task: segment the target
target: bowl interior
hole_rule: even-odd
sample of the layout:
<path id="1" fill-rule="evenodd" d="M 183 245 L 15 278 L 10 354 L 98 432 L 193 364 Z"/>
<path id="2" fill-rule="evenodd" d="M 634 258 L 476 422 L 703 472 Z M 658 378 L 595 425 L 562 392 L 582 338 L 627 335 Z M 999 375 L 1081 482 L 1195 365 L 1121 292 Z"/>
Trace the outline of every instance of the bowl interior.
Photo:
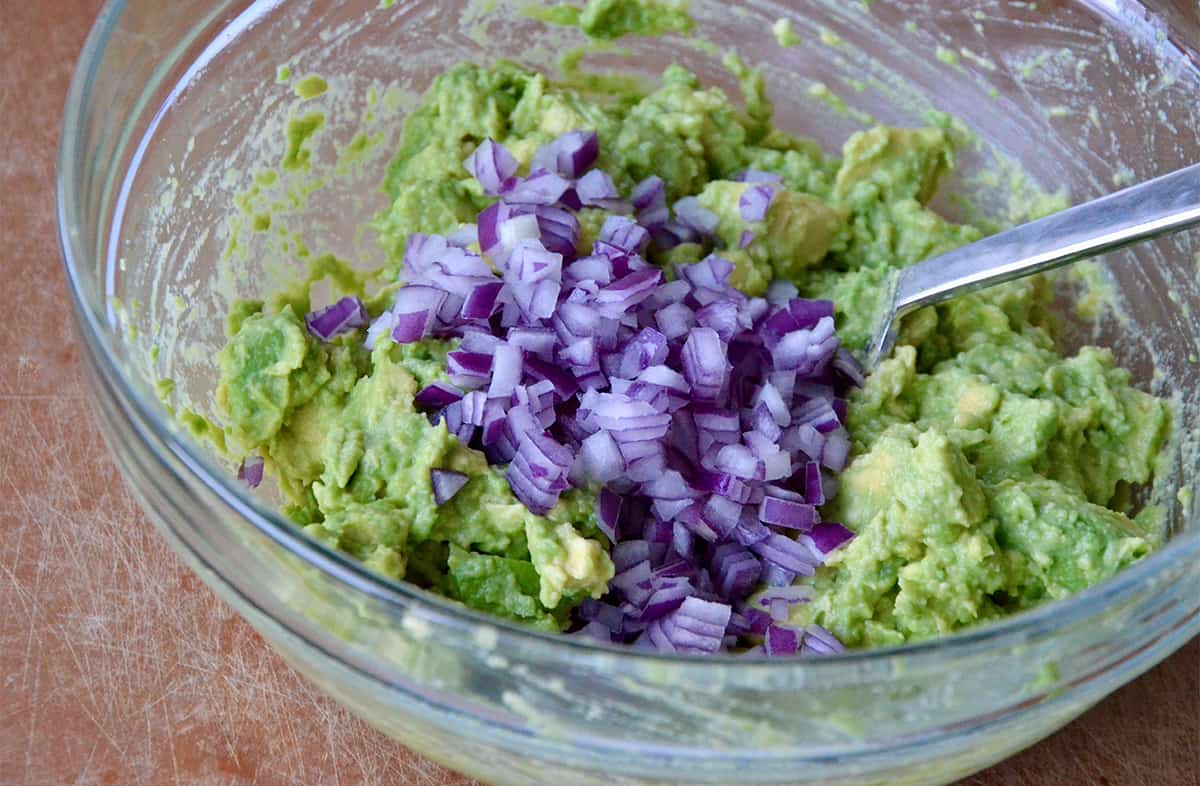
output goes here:
<path id="1" fill-rule="evenodd" d="M 378 185 L 399 138 L 403 116 L 449 62 L 506 58 L 554 72 L 561 54 L 587 45 L 581 34 L 527 19 L 516 4 L 328 2 L 205 4 L 207 29 L 223 29 L 213 38 L 182 11 L 168 21 L 180 28 L 180 42 L 143 87 L 141 109 L 119 153 L 128 159 L 95 272 L 95 304 L 120 337 L 116 345 L 123 367 L 148 398 L 161 378 L 176 383 L 169 404 L 212 415 L 216 351 L 224 341 L 224 316 L 232 300 L 266 295 L 303 276 L 313 257 L 331 253 L 362 270 L 378 268 L 383 259 L 367 223 L 387 202 Z M 1036 213 L 1053 192 L 1080 201 L 1194 161 L 1198 148 L 1200 72 L 1165 33 L 1163 19 L 1120 3 L 1062 3 L 1044 7 L 982 2 L 951 12 L 920 4 L 806 3 L 795 9 L 761 1 L 738 6 L 698 1 L 691 5 L 704 45 L 679 37 L 622 39 L 617 45 L 588 47 L 583 67 L 633 74 L 651 83 L 667 64 L 678 61 L 735 96 L 738 88 L 719 56 L 730 49 L 764 70 L 778 125 L 836 152 L 849 134 L 873 122 L 918 126 L 935 110 L 959 118 L 965 126 L 956 173 L 943 185 L 937 204 L 948 216 L 1001 227 Z M 1195 232 L 1114 254 L 1061 278 L 1066 343 L 1110 345 L 1144 387 L 1179 400 L 1181 427 L 1195 423 L 1200 400 L 1200 276 L 1200 239 Z M 1154 496 L 1169 508 L 1168 532 L 1177 535 L 1193 518 L 1173 496 L 1197 462 L 1195 435 L 1183 432 Z M 312 142 L 311 170 L 282 169 L 289 121 L 320 115 L 324 125 Z M 1093 323 L 1076 319 L 1072 303 L 1084 277 L 1116 305 Z M 307 74 L 320 74 L 331 86 L 325 95 L 305 102 L 290 87 Z M 770 25 L 778 18 L 788 18 L 804 43 L 787 49 L 776 44 Z M 164 20 L 147 19 L 158 37 Z"/>

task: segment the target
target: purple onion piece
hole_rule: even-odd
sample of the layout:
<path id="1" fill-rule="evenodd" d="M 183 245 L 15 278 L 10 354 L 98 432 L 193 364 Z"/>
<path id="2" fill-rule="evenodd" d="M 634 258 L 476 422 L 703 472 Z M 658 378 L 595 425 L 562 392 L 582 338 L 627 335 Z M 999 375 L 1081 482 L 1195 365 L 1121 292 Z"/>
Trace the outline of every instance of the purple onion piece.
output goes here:
<path id="1" fill-rule="evenodd" d="M 720 649 L 733 609 L 729 604 L 704 600 L 695 596 L 685 598 L 677 610 L 661 621 L 662 638 L 655 642 L 658 648 L 665 651 L 711 654 Z"/>
<path id="2" fill-rule="evenodd" d="M 484 188 L 485 193 L 495 197 L 502 192 L 506 184 L 516 173 L 519 163 L 504 146 L 489 138 L 484 140 L 464 162 L 466 168 Z"/>
<path id="3" fill-rule="evenodd" d="M 264 474 L 264 459 L 260 456 L 251 455 L 244 458 L 239 468 L 237 475 L 238 480 L 251 489 L 257 488 L 261 484 Z"/>
<path id="4" fill-rule="evenodd" d="M 812 527 L 810 535 L 817 549 L 823 554 L 827 554 L 843 545 L 854 537 L 854 533 L 839 523 L 831 522 L 820 522 Z"/>
<path id="5" fill-rule="evenodd" d="M 458 493 L 467 483 L 469 479 L 467 475 L 457 471 L 434 468 L 430 470 L 430 479 L 436 504 L 440 506 L 444 504 Z"/>
<path id="6" fill-rule="evenodd" d="M 665 184 L 663 180 L 656 176 L 651 176 L 637 183 L 632 191 L 630 199 L 633 206 L 639 213 L 649 210 L 666 207 L 666 199 Z"/>
<path id="7" fill-rule="evenodd" d="M 766 562 L 792 573 L 810 576 L 821 561 L 820 556 L 815 553 L 800 540 L 795 540 L 779 534 L 771 534 L 765 540 L 752 545 L 750 549 Z"/>
<path id="8" fill-rule="evenodd" d="M 719 222 L 717 215 L 701 206 L 696 197 L 684 197 L 676 202 L 673 206 L 677 220 L 685 227 L 704 237 L 710 237 L 715 235 Z"/>
<path id="9" fill-rule="evenodd" d="M 764 184 L 756 184 L 748 187 L 744 190 L 739 199 L 739 211 L 742 219 L 748 223 L 756 223 L 764 221 L 775 194 L 774 190 L 771 186 Z"/>
<path id="10" fill-rule="evenodd" d="M 322 309 L 310 313 L 305 316 L 306 325 L 311 334 L 324 341 L 328 341 L 337 336 L 352 332 L 367 325 L 368 315 L 365 307 L 358 297 L 349 296 L 342 298 L 335 303 Z"/>
<path id="11" fill-rule="evenodd" d="M 578 130 L 564 133 L 551 142 L 536 151 L 531 164 L 532 169 L 543 169 L 554 172 L 565 178 L 576 178 L 593 165 L 599 153 L 599 141 L 595 131 Z"/>
<path id="12" fill-rule="evenodd" d="M 839 347 L 834 356 L 832 363 L 833 368 L 841 374 L 854 386 L 860 387 L 865 384 L 865 372 L 862 366 L 854 356 L 844 347 Z"/>
<path id="13" fill-rule="evenodd" d="M 800 653 L 802 634 L 798 631 L 789 627 L 772 624 L 767 629 L 764 643 L 766 654 L 770 657 L 791 657 Z"/>
<path id="14" fill-rule="evenodd" d="M 803 654 L 821 655 L 838 654 L 846 651 L 845 646 L 830 632 L 817 624 L 808 624 L 804 630 L 804 638 L 802 650 Z"/>
<path id="15" fill-rule="evenodd" d="M 593 169 L 581 177 L 574 186 L 574 190 L 579 202 L 583 206 L 603 208 L 615 212 L 629 212 L 629 205 L 621 200 L 619 191 L 608 174 L 598 169 Z"/>
<path id="16" fill-rule="evenodd" d="M 628 217 L 620 216 L 609 216 L 602 226 L 598 237 L 598 241 L 614 246 L 629 254 L 641 254 L 649 240 L 649 231 Z"/>
<path id="17" fill-rule="evenodd" d="M 461 399 L 464 393 L 449 383 L 435 381 L 418 392 L 414 398 L 414 404 L 419 408 L 425 410 L 439 410 Z"/>
<path id="18" fill-rule="evenodd" d="M 499 225 L 511 217 L 511 209 L 502 201 L 497 201 L 490 205 L 478 214 L 477 221 L 477 233 L 480 249 L 486 254 L 491 254 L 499 245 L 500 240 L 499 231 Z"/>
<path id="19" fill-rule="evenodd" d="M 571 186 L 570 182 L 555 172 L 538 169 L 525 178 L 517 181 L 505 192 L 504 199 L 510 204 L 522 204 L 548 206 L 555 205 Z"/>
<path id="20" fill-rule="evenodd" d="M 814 529 L 816 523 L 817 515 L 815 507 L 808 504 L 766 495 L 760 504 L 758 514 L 760 519 L 764 524 L 807 532 Z"/>

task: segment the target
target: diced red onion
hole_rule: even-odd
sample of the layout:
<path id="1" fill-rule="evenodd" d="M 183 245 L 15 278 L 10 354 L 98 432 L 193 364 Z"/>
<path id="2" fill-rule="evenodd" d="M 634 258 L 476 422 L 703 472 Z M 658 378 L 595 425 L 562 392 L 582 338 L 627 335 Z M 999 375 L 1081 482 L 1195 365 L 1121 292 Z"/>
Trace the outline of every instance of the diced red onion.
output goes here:
<path id="1" fill-rule="evenodd" d="M 537 169 L 527 177 L 518 181 L 508 189 L 504 196 L 506 201 L 511 204 L 521 204 L 550 206 L 556 204 L 571 185 L 565 178 L 554 172 L 543 169 Z"/>
<path id="2" fill-rule="evenodd" d="M 689 282 L 694 288 L 693 296 L 697 295 L 699 291 L 706 290 L 714 293 L 713 299 L 724 297 L 740 297 L 740 293 L 728 286 L 728 278 L 734 267 L 733 263 L 714 254 L 694 264 L 679 266 L 678 270 L 680 277 Z"/>
<path id="3" fill-rule="evenodd" d="M 476 224 L 465 224 L 445 237 L 449 245 L 465 248 L 478 243 L 478 233 Z"/>
<path id="4" fill-rule="evenodd" d="M 837 522 L 822 522 L 813 526 L 810 535 L 817 549 L 823 554 L 827 554 L 841 546 L 853 538 L 855 533 Z"/>
<path id="5" fill-rule="evenodd" d="M 636 210 L 641 211 L 666 206 L 665 182 L 657 176 L 650 176 L 636 184 L 631 193 L 631 202 Z"/>
<path id="6" fill-rule="evenodd" d="M 700 514 L 703 521 L 720 538 L 724 538 L 730 535 L 736 527 L 742 514 L 742 505 L 730 499 L 714 494 L 704 503 Z"/>
<path id="7" fill-rule="evenodd" d="M 489 138 L 484 140 L 464 163 L 465 168 L 483 185 L 485 193 L 494 196 L 500 194 L 509 179 L 515 175 L 519 163 L 504 146 Z"/>
<path id="8" fill-rule="evenodd" d="M 821 560 L 817 555 L 800 540 L 807 537 L 802 535 L 797 541 L 779 534 L 771 534 L 764 540 L 750 546 L 750 549 L 767 562 L 794 573 L 808 576 L 812 574 Z"/>
<path id="9" fill-rule="evenodd" d="M 773 348 L 783 336 L 799 330 L 812 330 L 823 318 L 829 318 L 832 323 L 834 305 L 829 301 L 792 299 L 785 305 L 776 309 L 767 319 L 761 328 L 760 332 L 768 348 Z"/>
<path id="10" fill-rule="evenodd" d="M 614 545 L 610 554 L 616 572 L 620 573 L 640 563 L 649 564 L 650 556 L 650 544 L 644 540 L 628 540 Z"/>
<path id="11" fill-rule="evenodd" d="M 655 313 L 655 320 L 659 330 L 671 340 L 676 339 L 686 334 L 695 323 L 694 313 L 690 308 L 681 303 L 674 303 L 663 308 Z"/>
<path id="12" fill-rule="evenodd" d="M 755 223 L 764 221 L 775 194 L 774 190 L 771 186 L 764 184 L 756 184 L 748 187 L 743 191 L 739 199 L 739 211 L 743 220 L 749 223 Z"/>
<path id="13" fill-rule="evenodd" d="M 813 328 L 795 330 L 781 337 L 771 351 L 775 367 L 781 369 L 794 369 L 803 374 L 812 374 L 822 369 L 832 358 L 838 346 L 832 317 L 823 317 Z"/>
<path id="14" fill-rule="evenodd" d="M 525 240 L 538 240 L 541 234 L 536 214 L 531 213 L 510 216 L 501 221 L 496 225 L 497 241 L 501 246 L 512 249 Z"/>
<path id="15" fill-rule="evenodd" d="M 835 472 L 840 472 L 845 468 L 851 446 L 848 438 L 843 431 L 840 429 L 827 435 L 821 455 L 821 463 L 826 467 Z"/>
<path id="16" fill-rule="evenodd" d="M 323 341 L 328 341 L 336 336 L 355 331 L 367 325 L 368 315 L 364 305 L 358 297 L 351 296 L 342 298 L 335 303 L 322 309 L 307 314 L 305 320 L 308 331 Z"/>
<path id="17" fill-rule="evenodd" d="M 761 502 L 759 508 L 759 519 L 769 525 L 804 531 L 809 531 L 813 529 L 817 517 L 815 508 L 810 505 L 767 495 Z"/>
<path id="18" fill-rule="evenodd" d="M 725 355 L 725 349 L 717 332 L 711 328 L 699 327 L 690 331 L 682 350 L 682 368 L 684 376 L 691 387 L 695 399 L 702 401 L 715 401 L 720 394 L 728 374 L 728 362 Z"/>
<path id="19" fill-rule="evenodd" d="M 492 357 L 487 355 L 462 351 L 455 351 L 447 354 L 447 369 L 450 380 L 458 386 L 470 389 L 475 389 L 488 384 L 492 366 Z"/>
<path id="20" fill-rule="evenodd" d="M 570 131 L 563 134 L 548 144 L 543 146 L 536 151 L 531 164 L 532 168 L 550 170 L 565 178 L 576 178 L 592 166 L 598 156 L 599 144 L 597 134 L 593 131 Z"/>
<path id="21" fill-rule="evenodd" d="M 797 298 L 799 293 L 795 284 L 789 281 L 782 279 L 777 279 L 769 285 L 766 298 L 770 305 L 775 306 L 785 305 L 791 300 Z"/>
<path id="22" fill-rule="evenodd" d="M 717 215 L 701 206 L 696 197 L 684 197 L 676 202 L 673 206 L 677 220 L 686 227 L 703 236 L 714 236 L 719 222 Z"/>
<path id="23" fill-rule="evenodd" d="M 662 333 L 652 328 L 644 328 L 627 343 L 622 354 L 621 367 L 621 376 L 627 378 L 633 378 L 650 367 L 659 365 L 666 361 L 668 352 L 668 340 Z"/>
<path id="24" fill-rule="evenodd" d="M 802 653 L 807 654 L 821 655 L 838 654 L 846 651 L 845 647 L 828 631 L 818 625 L 810 624 L 805 627 L 805 632 Z"/>
<path id="25" fill-rule="evenodd" d="M 597 520 L 601 529 L 612 543 L 617 541 L 617 529 L 623 502 L 622 497 L 606 488 L 602 488 L 597 498 Z"/>
<path id="26" fill-rule="evenodd" d="M 796 579 L 798 574 L 781 567 L 773 562 L 765 562 L 762 575 L 762 582 L 768 586 L 773 587 L 791 586 Z"/>
<path id="27" fill-rule="evenodd" d="M 463 395 L 461 390 L 445 382 L 435 381 L 418 392 L 414 399 L 414 404 L 419 408 L 427 410 L 440 409 L 461 399 Z"/>
<path id="28" fill-rule="evenodd" d="M 761 575 L 762 567 L 758 559 L 745 548 L 735 542 L 727 542 L 718 546 L 713 552 L 710 568 L 714 571 L 713 579 L 721 596 L 732 601 L 740 600 L 750 593 L 757 584 Z"/>
<path id="29" fill-rule="evenodd" d="M 480 248 L 483 253 L 490 254 L 500 245 L 500 224 L 508 220 L 511 216 L 511 211 L 503 201 L 497 201 L 480 212 L 477 218 L 477 234 Z"/>
<path id="30" fill-rule="evenodd" d="M 534 210 L 541 233 L 541 241 L 549 251 L 562 255 L 564 264 L 575 260 L 577 256 L 576 246 L 580 229 L 578 220 L 571 211 L 551 206 L 537 206 Z"/>
<path id="31" fill-rule="evenodd" d="M 774 604 L 782 603 L 784 607 L 809 602 L 814 598 L 814 589 L 808 585 L 791 585 L 793 586 L 769 587 L 756 594 L 756 601 L 762 608 L 771 608 Z"/>
<path id="32" fill-rule="evenodd" d="M 608 174 L 598 169 L 593 169 L 582 176 L 575 184 L 575 192 L 582 206 L 597 207 L 616 212 L 628 212 L 630 206 L 621 199 L 619 191 Z"/>
<path id="33" fill-rule="evenodd" d="M 632 594 L 643 582 L 647 583 L 651 580 L 652 571 L 649 561 L 643 560 L 615 574 L 611 581 L 611 585 Z M 640 597 L 645 598 L 646 592 Z M 634 602 L 640 605 L 639 600 Z"/>
<path id="34" fill-rule="evenodd" d="M 417 341 L 427 336 L 432 325 L 432 320 L 445 300 L 447 293 L 434 287 L 417 284 L 410 284 L 398 289 L 392 311 L 396 320 L 392 332 L 393 339 L 398 343 L 409 343 Z"/>
<path id="35" fill-rule="evenodd" d="M 379 339 L 385 336 L 391 336 L 396 324 L 396 315 L 390 311 L 386 311 L 375 319 L 368 328 L 363 344 L 368 351 L 374 351 Z"/>
<path id="36" fill-rule="evenodd" d="M 772 624 L 767 628 L 764 645 L 764 649 L 768 657 L 792 657 L 798 654 L 800 650 L 802 634 L 793 628 Z"/>
<path id="37" fill-rule="evenodd" d="M 503 287 L 503 283 L 499 281 L 488 281 L 475 286 L 470 294 L 465 300 L 460 313 L 464 319 L 489 319 L 496 309 L 498 297 Z"/>
<path id="38" fill-rule="evenodd" d="M 845 347 L 839 347 L 835 354 L 832 362 L 833 368 L 842 374 L 854 385 L 860 387 L 865 383 L 865 373 L 860 363 Z"/>
<path id="39" fill-rule="evenodd" d="M 579 454 L 588 477 L 599 483 L 606 483 L 617 478 L 626 468 L 626 463 L 617 444 L 608 431 L 598 431 L 585 439 L 581 444 Z"/>
<path id="40" fill-rule="evenodd" d="M 624 613 L 616 606 L 589 598 L 586 598 L 581 604 L 578 611 L 580 619 L 602 625 L 606 629 L 611 632 L 619 633 L 623 631 Z"/>
<path id="41" fill-rule="evenodd" d="M 651 594 L 646 599 L 639 616 L 642 621 L 649 622 L 663 617 L 679 608 L 689 598 L 693 596 L 695 589 L 685 577 L 673 577 L 652 582 Z"/>
<path id="42" fill-rule="evenodd" d="M 523 361 L 520 350 L 508 343 L 497 346 L 493 359 L 491 370 L 491 377 L 488 393 L 488 398 L 500 398 L 510 396 L 520 382 L 523 369 Z"/>
<path id="43" fill-rule="evenodd" d="M 740 327 L 738 317 L 738 304 L 728 298 L 711 302 L 696 312 L 696 320 L 702 326 L 710 328 L 716 331 L 721 340 L 728 343 L 733 339 Z"/>
<path id="44" fill-rule="evenodd" d="M 451 470 L 437 469 L 430 469 L 430 478 L 436 504 L 440 506 L 456 495 L 469 481 L 468 476 L 463 473 Z"/>
<path id="45" fill-rule="evenodd" d="M 643 227 L 631 219 L 624 216 L 615 215 L 607 217 L 599 232 L 598 240 L 619 248 L 630 254 L 641 254 L 649 240 L 649 232 Z"/>
<path id="46" fill-rule="evenodd" d="M 596 296 L 596 303 L 609 307 L 604 310 L 610 314 L 616 314 L 630 309 L 650 296 L 663 276 L 660 270 L 653 268 L 645 268 L 628 274 L 599 290 Z"/>
<path id="47" fill-rule="evenodd" d="M 721 472 L 726 472 L 738 478 L 753 480 L 763 480 L 763 470 L 762 461 L 746 446 L 739 444 L 729 444 L 720 448 L 713 463 L 714 469 Z"/>
<path id="48" fill-rule="evenodd" d="M 733 608 L 728 604 L 704 600 L 693 595 L 685 599 L 676 611 L 662 620 L 662 628 L 668 641 L 679 652 L 714 653 L 720 648 Z"/>
<path id="49" fill-rule="evenodd" d="M 252 489 L 256 488 L 261 484 L 264 474 L 264 459 L 260 456 L 251 455 L 244 458 L 239 468 L 237 475 L 238 480 L 245 484 L 248 488 Z"/>

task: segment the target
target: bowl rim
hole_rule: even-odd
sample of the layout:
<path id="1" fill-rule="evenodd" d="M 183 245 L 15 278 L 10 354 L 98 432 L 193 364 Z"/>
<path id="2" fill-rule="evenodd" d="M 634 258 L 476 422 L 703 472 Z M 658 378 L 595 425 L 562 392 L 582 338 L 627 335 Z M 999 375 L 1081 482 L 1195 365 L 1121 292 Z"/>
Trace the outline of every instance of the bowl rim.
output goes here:
<path id="1" fill-rule="evenodd" d="M 539 630 L 481 612 L 411 584 L 375 574 L 358 561 L 308 537 L 301 529 L 236 482 L 232 474 L 210 459 L 195 440 L 170 427 L 160 403 L 143 395 L 121 370 L 116 347 L 120 339 L 89 305 L 82 263 L 93 262 L 72 219 L 79 212 L 79 181 L 73 168 L 84 110 L 88 107 L 96 71 L 127 1 L 106 0 L 91 28 L 75 66 L 65 104 L 56 160 L 55 185 L 56 226 L 63 266 L 83 346 L 113 383 L 117 395 L 147 428 L 154 444 L 139 431 L 138 436 L 161 463 L 164 449 L 182 462 L 199 482 L 268 539 L 354 593 L 363 593 L 407 613 L 420 612 L 424 621 L 451 628 L 495 629 L 498 651 L 506 644 L 544 648 L 546 656 L 621 657 L 690 668 L 718 669 L 733 666 L 773 669 L 773 673 L 835 669 L 890 662 L 897 658 L 922 660 L 972 651 L 995 642 L 1032 638 L 1092 616 L 1151 582 L 1172 564 L 1200 557 L 1200 529 L 1182 533 L 1118 574 L 1071 596 L 954 633 L 900 645 L 853 650 L 834 656 L 779 660 L 724 653 L 705 656 L 656 652 Z M 112 243 L 124 212 L 120 203 L 104 232 Z M 136 158 L 128 170 L 118 174 L 125 185 L 137 170 Z M 161 115 L 161 106 L 143 138 L 151 135 Z M 238 14 L 263 13 L 258 2 Z M 226 44 L 219 35 L 204 51 Z M 277 4 L 277 0 L 264 4 L 269 9 Z M 1200 628 L 1200 616 L 1192 625 Z"/>

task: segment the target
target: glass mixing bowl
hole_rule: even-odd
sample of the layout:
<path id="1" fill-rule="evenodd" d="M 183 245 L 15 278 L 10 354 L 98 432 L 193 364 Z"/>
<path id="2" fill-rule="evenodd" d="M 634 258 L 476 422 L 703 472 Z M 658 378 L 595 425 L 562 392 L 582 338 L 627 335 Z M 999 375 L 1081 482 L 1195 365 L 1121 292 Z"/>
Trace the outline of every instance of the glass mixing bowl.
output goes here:
<path id="1" fill-rule="evenodd" d="M 367 572 L 360 565 L 307 540 L 265 500 L 243 490 L 210 448 L 183 432 L 156 393 L 159 378 L 176 381 L 169 405 L 209 412 L 227 299 L 267 292 L 303 269 L 296 231 L 312 253 L 334 253 L 364 268 L 380 263 L 372 238 L 355 230 L 385 203 L 376 186 L 404 114 L 436 73 L 455 61 L 503 56 L 540 67 L 581 41 L 569 31 L 547 28 L 495 3 L 316 1 L 129 0 L 105 6 L 82 52 L 65 111 L 57 184 L 58 218 L 74 310 L 99 423 L 127 481 L 172 548 L 309 678 L 379 729 L 436 760 L 496 783 L 923 783 L 948 781 L 990 764 L 1051 732 L 1170 653 L 1200 629 L 1200 519 L 1194 499 L 1173 490 L 1196 481 L 1200 386 L 1200 236 L 1194 233 L 1110 256 L 1092 278 L 1110 282 L 1124 313 L 1067 331 L 1067 340 L 1110 344 L 1143 385 L 1179 402 L 1181 437 L 1163 465 L 1156 500 L 1166 505 L 1169 541 L 1160 551 L 1113 579 L 1067 600 L 946 639 L 822 660 L 763 662 L 727 657 L 699 660 L 624 651 L 520 629 Z M 833 149 L 868 118 L 911 126 L 930 108 L 950 112 L 974 131 L 940 205 L 955 217 L 977 210 L 996 224 L 1020 219 L 1037 202 L 1032 185 L 1086 199 L 1200 158 L 1200 71 L 1195 54 L 1200 25 L 1187 3 L 1065 2 L 749 2 L 740 5 L 696 0 L 691 7 L 711 48 L 678 38 L 624 40 L 586 61 L 653 77 L 670 61 L 684 62 L 709 83 L 735 87 L 712 53 L 733 46 L 765 71 L 781 125 Z M 319 109 L 327 118 L 313 149 L 313 174 L 271 179 L 255 174 L 280 160 L 285 118 Z M 279 66 L 327 77 L 330 93 L 303 104 L 277 77 Z M 242 209 L 256 200 L 275 202 L 270 230 L 258 232 Z M 770 34 L 773 21 L 789 17 L 804 44 L 781 48 Z M 372 143 L 353 154 L 360 131 Z"/>

